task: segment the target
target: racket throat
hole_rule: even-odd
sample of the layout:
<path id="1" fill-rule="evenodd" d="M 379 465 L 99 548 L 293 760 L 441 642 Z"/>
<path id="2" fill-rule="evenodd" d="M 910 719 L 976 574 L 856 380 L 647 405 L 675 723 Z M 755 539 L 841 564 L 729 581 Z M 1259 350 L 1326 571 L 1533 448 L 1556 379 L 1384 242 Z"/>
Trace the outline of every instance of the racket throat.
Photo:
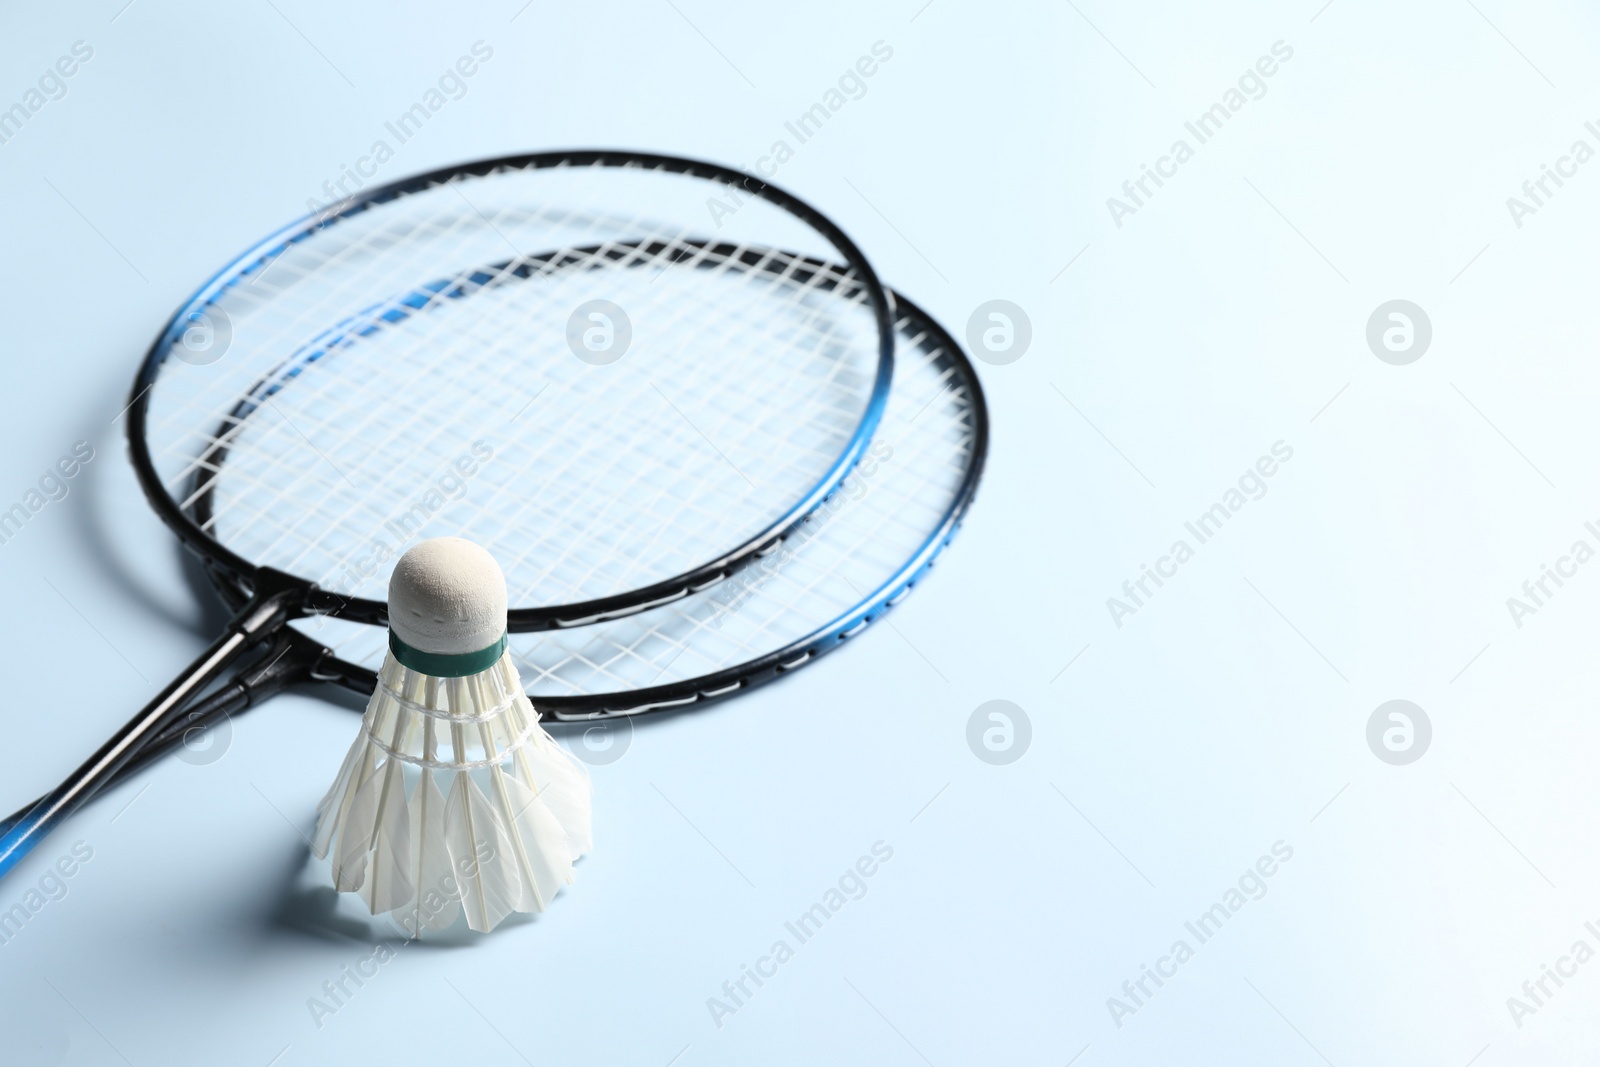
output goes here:
<path id="1" fill-rule="evenodd" d="M 309 598 L 316 588 L 303 580 L 272 568 L 262 567 L 249 580 L 250 597 L 237 612 L 229 629 L 248 637 L 259 637 L 282 628 L 289 620 L 307 615 Z"/>

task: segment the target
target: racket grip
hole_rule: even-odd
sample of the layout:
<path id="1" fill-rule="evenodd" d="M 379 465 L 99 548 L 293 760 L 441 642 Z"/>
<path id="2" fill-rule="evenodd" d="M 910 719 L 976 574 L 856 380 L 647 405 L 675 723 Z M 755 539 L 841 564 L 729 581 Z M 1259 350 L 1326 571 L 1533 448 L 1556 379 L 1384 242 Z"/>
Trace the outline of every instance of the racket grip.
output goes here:
<path id="1" fill-rule="evenodd" d="M 59 786 L 46 795 L 0 836 L 0 879 L 5 876 L 54 829 L 115 776 L 139 752 L 143 745 L 163 732 L 201 690 L 244 653 L 283 625 L 304 593 L 299 589 L 281 589 L 256 595 L 243 607 L 224 633 L 183 672 Z"/>

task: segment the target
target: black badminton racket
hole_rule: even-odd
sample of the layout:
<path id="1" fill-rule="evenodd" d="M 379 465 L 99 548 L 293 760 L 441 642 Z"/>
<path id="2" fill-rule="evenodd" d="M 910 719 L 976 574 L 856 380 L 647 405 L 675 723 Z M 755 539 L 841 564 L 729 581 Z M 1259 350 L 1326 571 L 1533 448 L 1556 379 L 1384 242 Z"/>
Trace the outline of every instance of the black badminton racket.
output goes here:
<path id="1" fill-rule="evenodd" d="M 381 626 L 389 567 L 410 542 L 442 534 L 466 535 L 495 553 L 507 576 L 512 633 L 564 628 L 622 617 L 695 594 L 770 552 L 837 489 L 869 444 L 890 390 L 894 341 L 888 300 L 865 258 L 834 224 L 798 198 L 724 167 L 668 157 L 588 150 L 503 158 L 441 170 L 366 193 L 287 227 L 237 258 L 174 314 L 148 353 L 136 379 L 127 422 L 133 467 L 153 508 L 216 579 L 246 595 L 226 633 L 62 785 L 0 837 L 0 875 L 150 741 L 168 732 L 196 696 L 295 619 L 320 614 Z"/>

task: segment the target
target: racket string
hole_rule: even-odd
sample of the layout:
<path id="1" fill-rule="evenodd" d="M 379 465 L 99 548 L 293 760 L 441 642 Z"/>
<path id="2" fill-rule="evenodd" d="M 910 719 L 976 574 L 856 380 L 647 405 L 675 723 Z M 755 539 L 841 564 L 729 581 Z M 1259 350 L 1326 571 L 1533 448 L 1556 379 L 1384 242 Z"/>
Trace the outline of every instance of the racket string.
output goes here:
<path id="1" fill-rule="evenodd" d="M 274 425 L 254 411 L 235 416 L 236 401 L 221 420 L 225 425 L 218 434 L 201 434 L 197 445 L 192 435 L 173 450 L 190 458 L 180 477 L 200 472 L 199 487 L 183 501 L 190 504 L 209 491 L 217 504 L 221 486 L 237 486 L 235 501 L 253 497 L 252 506 L 236 503 L 226 521 L 239 529 L 257 531 L 251 546 L 263 544 L 276 553 L 293 541 L 280 565 L 298 569 L 313 552 L 327 556 L 326 545 L 338 533 L 346 543 L 340 556 L 323 569 L 330 574 L 349 568 L 350 558 L 367 550 L 363 535 L 385 528 L 395 510 L 373 507 L 368 500 L 357 498 L 343 515 L 323 503 L 340 495 L 339 482 L 364 482 L 376 462 L 365 457 L 332 459 L 340 451 L 324 436 L 348 421 L 348 413 L 335 405 L 319 412 L 315 406 L 303 405 Z M 575 256 L 547 256 L 538 270 L 551 271 L 551 265 L 564 260 L 608 265 L 649 262 L 648 253 L 666 261 L 663 273 L 676 263 L 694 263 L 694 270 L 703 274 L 709 261 L 714 271 L 726 273 L 739 264 L 749 278 L 759 278 L 767 293 L 786 285 L 796 294 L 789 301 L 790 310 L 800 309 L 799 322 L 754 311 L 717 320 L 722 332 L 712 340 L 726 344 L 741 331 L 759 330 L 750 346 L 789 341 L 789 347 L 802 352 L 832 347 L 861 349 L 862 323 L 839 327 L 838 296 L 846 293 L 851 299 L 846 302 L 859 320 L 871 316 L 855 279 L 803 266 L 801 258 L 789 255 L 773 269 L 778 253 L 761 252 L 762 274 L 748 272 L 747 262 L 755 246 L 747 243 L 714 249 L 702 241 L 689 241 L 660 227 L 643 241 L 609 242 Z M 748 448 L 750 440 L 759 440 L 762 424 L 745 413 L 770 411 L 772 394 L 808 389 L 819 417 L 803 423 L 822 427 L 784 453 L 778 471 L 790 484 L 800 473 L 816 474 L 816 461 L 831 459 L 844 432 L 848 430 L 868 375 L 845 359 L 796 361 L 787 380 L 766 384 L 758 394 L 738 388 L 743 379 L 731 375 L 718 380 L 707 396 L 699 397 L 692 423 L 705 423 L 694 434 L 725 442 L 734 437 Z M 441 433 L 417 441 L 414 425 L 428 416 L 427 404 L 402 404 L 390 412 L 390 436 L 369 445 L 368 456 L 379 456 L 385 468 L 395 467 L 391 455 L 402 438 L 408 453 L 419 458 L 402 471 L 406 480 L 426 486 L 443 467 L 447 479 L 451 450 L 442 446 L 448 436 Z M 677 502 L 677 514 L 663 517 L 681 520 L 687 514 L 708 527 L 704 541 L 686 550 L 681 539 L 671 541 L 679 560 L 702 559 L 711 540 L 725 541 L 730 512 L 723 500 L 738 497 L 726 487 L 735 478 L 748 481 L 743 471 L 723 471 L 708 463 L 686 493 L 690 503 Z M 592 543 L 580 537 L 566 537 L 565 551 L 554 560 L 554 570 L 566 569 L 566 584 L 557 592 L 580 588 L 604 574 L 615 575 L 614 582 L 625 582 L 649 562 L 650 553 L 665 546 L 671 522 L 659 523 L 643 543 L 646 553 L 583 553 Z M 653 495 L 639 496 L 649 485 L 651 470 L 637 463 L 637 455 L 624 450 L 614 455 L 609 465 L 589 474 L 618 483 L 623 499 L 643 499 L 649 504 L 620 527 L 619 536 L 635 538 L 674 499 L 670 489 L 656 485 Z M 493 287 L 527 261 L 520 255 L 491 276 L 474 280 L 470 271 L 439 285 L 398 323 L 384 328 L 411 336 L 414 351 L 438 342 L 440 329 L 430 321 L 428 310 L 454 298 L 442 296 L 464 285 Z M 277 477 L 271 469 L 252 473 L 233 456 L 225 466 L 207 459 L 215 448 L 235 449 L 246 434 L 260 434 L 257 449 L 272 451 L 297 448 L 307 461 L 291 478 Z M 362 253 L 403 245 L 419 229 L 401 226 L 382 229 L 351 246 Z M 397 395 L 426 394 L 437 404 L 441 382 L 424 382 L 425 368 L 419 368 L 411 380 L 398 383 Z M 315 501 L 311 518 L 273 524 L 273 516 L 291 500 L 302 510 L 307 485 Z M 280 262 L 271 269 L 283 271 L 291 288 L 305 274 L 340 257 L 311 256 L 308 271 Z M 550 466 L 548 452 L 523 449 L 517 475 L 524 475 L 538 466 Z M 296 394 L 277 381 L 255 391 L 274 393 L 265 403 L 276 408 Z M 476 514 L 466 517 L 467 525 L 504 519 L 479 495 Z M 580 497 L 572 496 L 560 518 L 584 526 Z M 521 519 L 538 507 L 548 519 L 548 507 L 525 495 L 518 505 Z M 222 525 L 226 509 L 214 507 L 208 528 L 226 537 Z M 580 451 L 567 454 L 566 463 L 553 469 L 565 477 L 584 454 Z M 677 447 L 695 444 L 688 431 L 677 427 L 672 439 Z M 540 549 L 532 544 L 507 570 L 513 572 Z M 547 307 L 542 327 L 553 333 L 565 324 L 554 321 Z M 526 313 L 509 301 L 500 310 L 500 318 Z M 280 376 L 284 381 L 307 372 L 306 367 L 290 366 Z M 299 307 L 295 313 L 278 316 L 281 325 L 307 316 Z M 472 223 L 466 212 L 454 212 L 454 227 Z M 503 215 L 481 218 L 499 233 Z M 607 222 L 598 212 L 588 221 L 591 230 Z M 327 463 L 318 464 L 304 451 L 307 444 Z M 476 330 L 488 333 L 504 322 L 479 324 Z M 832 302 L 810 300 L 818 291 L 831 294 Z M 479 350 L 493 358 L 498 355 L 494 345 L 482 345 Z M 673 301 L 681 316 L 690 314 L 685 301 Z M 380 321 L 382 310 L 369 312 L 365 322 Z M 434 224 L 429 232 L 450 233 L 452 228 Z M 358 259 L 357 251 L 343 250 L 344 259 Z M 586 432 L 603 433 L 605 426 L 583 427 Z M 192 402 L 179 411 L 187 417 L 195 406 Z M 398 277 L 402 268 L 390 266 L 389 273 Z M 461 515 L 459 508 L 452 511 L 452 523 Z M 474 503 L 473 493 L 466 493 L 467 504 Z M 366 424 L 357 424 L 357 431 L 368 431 Z M 804 466 L 808 457 L 814 464 L 809 470 Z M 359 320 L 353 329 L 368 328 Z M 572 410 L 583 411 L 583 405 L 571 405 Z M 750 300 L 752 309 L 763 306 Z"/>
<path id="2" fill-rule="evenodd" d="M 896 383 L 877 439 L 893 448 L 887 457 L 875 448 L 876 467 L 860 471 L 845 482 L 837 511 L 819 511 L 776 553 L 771 565 L 758 564 L 721 584 L 688 599 L 629 618 L 567 632 L 513 635 L 512 652 L 533 697 L 629 690 L 712 674 L 787 646 L 877 591 L 939 524 L 974 455 L 976 398 L 964 371 L 910 319 L 903 319 Z M 371 628 L 335 623 L 338 655 L 349 660 L 382 648 Z"/>
<path id="3" fill-rule="evenodd" d="M 279 431 L 281 432 L 285 432 L 285 433 L 288 431 Z M 298 421 L 297 419 L 296 421 Z M 309 434 L 308 435 L 309 437 Z"/>

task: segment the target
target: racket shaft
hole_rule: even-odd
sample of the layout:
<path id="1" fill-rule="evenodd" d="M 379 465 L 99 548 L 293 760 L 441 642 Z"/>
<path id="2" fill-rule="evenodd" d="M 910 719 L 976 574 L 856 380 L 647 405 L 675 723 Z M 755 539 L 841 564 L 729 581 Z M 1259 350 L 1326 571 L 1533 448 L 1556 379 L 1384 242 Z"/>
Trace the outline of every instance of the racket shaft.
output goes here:
<path id="1" fill-rule="evenodd" d="M 243 609 L 223 636 L 219 638 L 178 677 L 54 790 L 44 796 L 28 813 L 0 835 L 0 879 L 56 827 L 112 779 L 150 741 L 167 729 L 200 691 L 246 651 L 279 626 L 287 617 L 287 595 L 283 593 L 255 598 Z"/>
<path id="2" fill-rule="evenodd" d="M 196 700 L 174 723 L 152 738 L 101 786 L 102 792 L 127 780 L 181 745 L 185 745 L 192 731 L 209 729 L 220 721 L 239 714 L 297 682 L 309 680 L 313 670 L 328 652 L 286 628 L 255 665 L 244 668 L 230 683 Z M 0 836 L 4 834 L 24 818 L 40 802 L 41 798 L 31 801 L 0 821 Z M 345 682 L 342 676 L 323 680 Z M 369 692 L 373 682 L 364 688 Z"/>
<path id="3" fill-rule="evenodd" d="M 253 695 L 242 685 L 231 685 L 200 700 L 187 710 L 180 721 L 146 743 L 102 785 L 100 792 L 121 783 L 144 769 L 180 745 L 191 730 L 208 728 L 224 716 L 231 716 L 254 703 Z M 0 821 L 0 835 L 4 834 L 20 822 L 45 798 L 41 797 L 30 802 Z"/>

